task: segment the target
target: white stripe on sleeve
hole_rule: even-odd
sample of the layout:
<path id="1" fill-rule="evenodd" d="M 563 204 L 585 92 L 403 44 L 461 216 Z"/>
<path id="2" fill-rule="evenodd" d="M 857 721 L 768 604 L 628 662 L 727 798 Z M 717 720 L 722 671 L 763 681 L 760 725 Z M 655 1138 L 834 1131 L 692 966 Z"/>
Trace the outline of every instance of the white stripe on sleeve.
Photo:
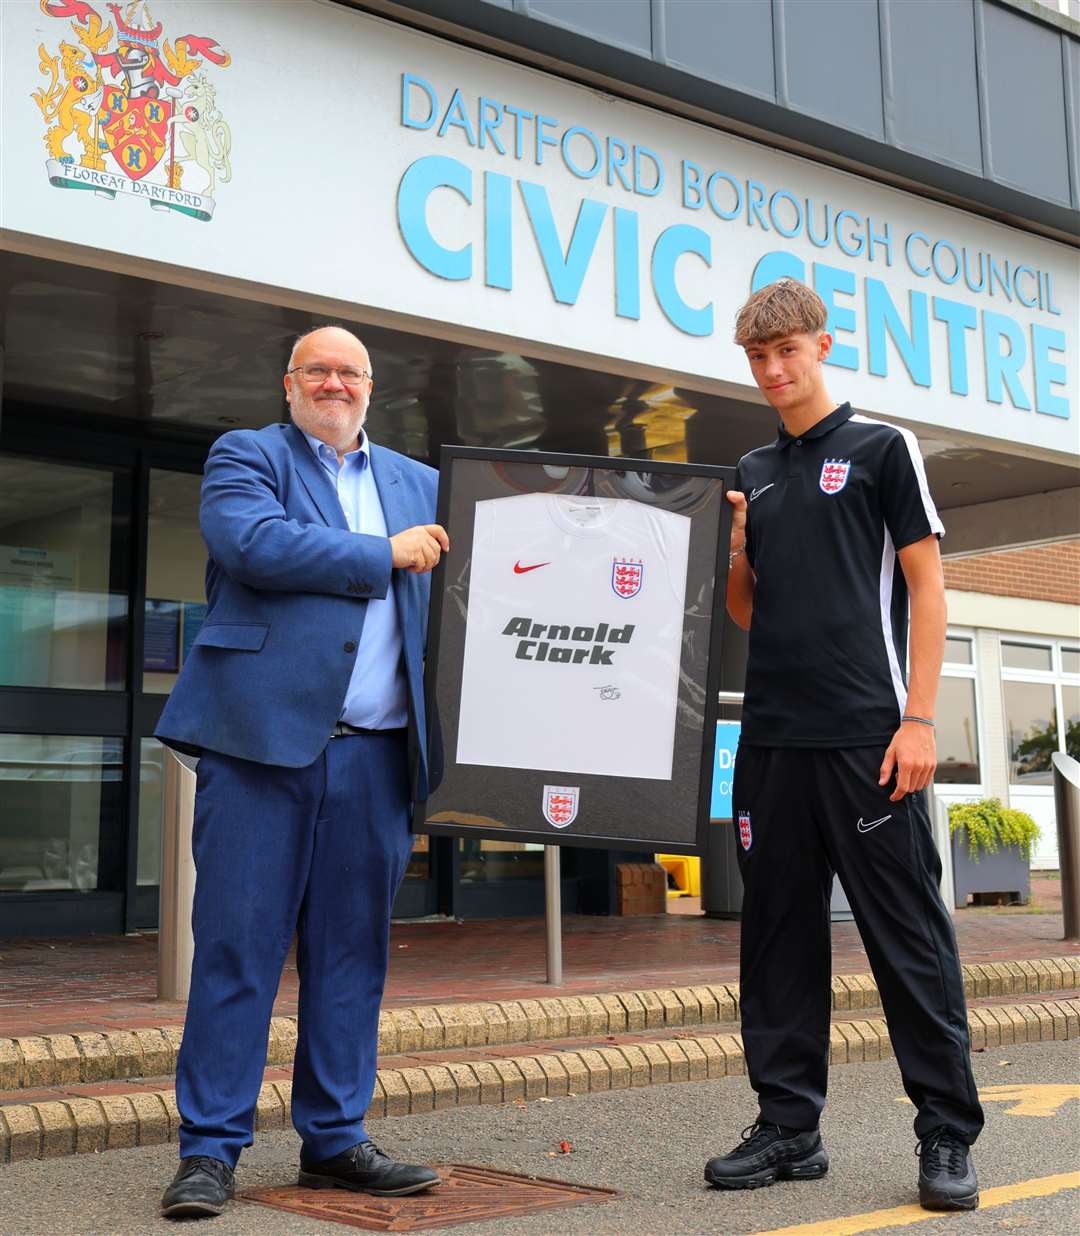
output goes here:
<path id="1" fill-rule="evenodd" d="M 879 582 L 879 597 L 882 631 L 894 690 L 897 700 L 899 710 L 902 715 L 906 706 L 907 690 L 903 680 L 891 620 L 891 610 L 896 553 L 892 539 L 887 526 L 883 525 L 883 548 Z"/>

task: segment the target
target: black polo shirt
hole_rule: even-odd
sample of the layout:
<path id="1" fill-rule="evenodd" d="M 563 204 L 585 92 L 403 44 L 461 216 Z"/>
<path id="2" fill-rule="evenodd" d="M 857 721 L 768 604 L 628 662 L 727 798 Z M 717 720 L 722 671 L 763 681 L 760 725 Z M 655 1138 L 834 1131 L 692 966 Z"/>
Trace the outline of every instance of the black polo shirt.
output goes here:
<path id="1" fill-rule="evenodd" d="M 916 439 L 912 432 L 856 414 L 844 403 L 798 439 L 780 429 L 775 443 L 744 455 L 737 468 L 736 487 L 747 495 L 747 557 L 756 574 L 741 739 L 747 745 L 785 747 L 837 747 L 888 744 L 897 728 L 906 701 L 907 591 L 896 550 L 944 530 L 930 495 Z"/>

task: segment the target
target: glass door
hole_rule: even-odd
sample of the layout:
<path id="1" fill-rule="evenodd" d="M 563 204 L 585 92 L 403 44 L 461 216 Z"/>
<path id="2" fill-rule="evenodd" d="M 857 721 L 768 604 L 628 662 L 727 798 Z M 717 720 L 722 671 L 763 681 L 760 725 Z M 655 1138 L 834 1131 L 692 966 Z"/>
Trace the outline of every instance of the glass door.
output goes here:
<path id="1" fill-rule="evenodd" d="M 128 811 L 124 792 L 127 724 L 128 575 L 131 473 L 121 468 L 82 466 L 0 451 L 0 935 L 53 934 L 61 931 L 122 930 Z"/>

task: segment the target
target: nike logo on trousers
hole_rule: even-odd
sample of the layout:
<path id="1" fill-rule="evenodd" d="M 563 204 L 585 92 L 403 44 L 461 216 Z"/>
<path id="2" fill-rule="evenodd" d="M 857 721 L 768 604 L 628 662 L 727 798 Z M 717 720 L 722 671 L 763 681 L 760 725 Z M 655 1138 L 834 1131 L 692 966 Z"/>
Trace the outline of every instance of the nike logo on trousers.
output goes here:
<path id="1" fill-rule="evenodd" d="M 865 822 L 861 817 L 858 821 L 857 826 L 858 831 L 862 833 L 870 831 L 888 820 L 892 818 L 891 814 L 870 822 Z"/>

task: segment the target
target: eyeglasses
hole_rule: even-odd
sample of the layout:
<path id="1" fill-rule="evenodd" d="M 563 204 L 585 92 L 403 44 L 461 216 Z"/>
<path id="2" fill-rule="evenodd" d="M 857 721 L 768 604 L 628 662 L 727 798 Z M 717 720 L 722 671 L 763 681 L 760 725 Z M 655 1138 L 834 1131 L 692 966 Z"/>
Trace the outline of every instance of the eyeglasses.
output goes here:
<path id="1" fill-rule="evenodd" d="M 339 367 L 329 367 L 317 364 L 307 364 L 288 370 L 289 374 L 300 372 L 306 381 L 313 384 L 320 384 L 326 381 L 332 374 L 336 374 L 341 383 L 347 386 L 359 386 L 364 380 L 373 377 L 369 372 L 351 366 Z"/>

